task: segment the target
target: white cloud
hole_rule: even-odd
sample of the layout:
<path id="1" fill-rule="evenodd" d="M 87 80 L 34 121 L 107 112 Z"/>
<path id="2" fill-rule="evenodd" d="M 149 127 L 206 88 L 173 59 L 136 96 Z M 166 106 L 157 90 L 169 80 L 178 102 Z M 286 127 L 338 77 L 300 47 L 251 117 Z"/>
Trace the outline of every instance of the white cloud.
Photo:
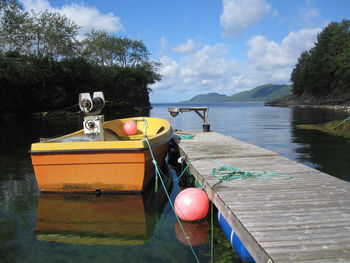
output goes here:
<path id="1" fill-rule="evenodd" d="M 168 89 L 180 91 L 185 91 L 190 90 L 199 93 L 204 93 L 214 91 L 231 94 L 232 93 L 230 84 L 232 76 L 239 75 L 240 70 L 237 62 L 231 58 L 227 47 L 221 44 L 217 44 L 213 46 L 206 45 L 200 50 L 193 54 L 182 57 L 179 63 L 167 56 L 162 56 L 160 60 L 162 64 L 160 72 L 159 72 L 162 76 L 162 80 L 151 87 L 152 89 L 157 90 Z"/>
<path id="2" fill-rule="evenodd" d="M 157 97 L 156 93 L 164 95 L 166 90 L 170 93 L 169 100 L 176 101 L 182 101 L 190 98 L 195 95 L 211 92 L 217 92 L 229 95 L 256 87 L 256 86 L 268 83 L 273 83 L 280 84 L 289 83 L 290 75 L 301 53 L 306 50 L 314 46 L 317 35 L 321 30 L 320 28 L 313 28 L 290 32 L 280 43 L 272 41 L 261 35 L 251 38 L 248 43 L 250 47 L 248 51 L 248 55 L 247 60 L 239 63 L 231 57 L 229 46 L 222 44 L 217 44 L 212 46 L 206 45 L 196 52 L 192 54 L 184 56 L 178 61 L 168 56 L 162 56 L 160 60 L 162 64 L 161 70 L 162 80 L 151 87 L 155 92 L 150 96 Z"/>
<path id="3" fill-rule="evenodd" d="M 174 52 L 181 53 L 189 53 L 193 52 L 196 48 L 197 46 L 193 40 L 191 39 L 187 39 L 187 42 L 184 44 L 179 45 L 175 47 L 172 49 Z"/>
<path id="4" fill-rule="evenodd" d="M 223 0 L 223 12 L 220 18 L 220 23 L 224 30 L 224 34 L 228 36 L 234 36 L 236 35 L 248 27 L 256 23 L 263 18 L 264 15 L 270 12 L 271 8 L 270 4 L 263 0 Z"/>
<path id="5" fill-rule="evenodd" d="M 309 49 L 313 46 L 317 36 L 317 35 L 322 29 L 317 28 L 313 29 L 303 29 L 296 32 L 292 31 L 284 38 L 280 44 L 273 41 L 269 41 L 263 36 L 256 36 L 249 40 L 250 50 L 248 51 L 248 55 L 247 66 L 248 64 L 250 74 L 262 82 L 266 82 L 279 83 L 283 82 L 285 83 L 289 81 L 291 72 L 297 62 L 298 58 L 302 52 Z"/>
<path id="6" fill-rule="evenodd" d="M 207 45 L 200 50 L 194 54 L 184 58 L 185 66 L 182 71 L 182 74 L 185 75 L 195 77 L 202 79 L 217 79 L 221 77 L 226 74 L 232 73 L 237 70 L 238 67 L 236 62 L 232 59 L 230 59 L 230 54 L 226 46 L 222 44 L 216 44 L 215 46 L 211 46 Z"/>
<path id="7" fill-rule="evenodd" d="M 32 9 L 39 12 L 39 11 L 43 11 L 52 9 L 49 2 L 44 0 L 21 0 L 22 3 L 24 7 L 27 11 L 30 11 Z"/>
<path id="8" fill-rule="evenodd" d="M 51 6 L 48 0 L 21 0 L 22 3 L 25 10 L 29 11 L 33 9 L 34 11 L 38 12 L 47 10 L 51 12 L 58 12 L 66 16 L 70 19 L 76 22 L 77 25 L 81 27 L 80 32 L 80 38 L 84 34 L 91 31 L 92 29 L 99 30 L 106 30 L 107 32 L 116 33 L 125 30 L 121 22 L 121 19 L 110 12 L 106 14 L 102 14 L 97 8 L 84 6 L 83 4 L 78 5 L 73 3 L 69 5 L 62 6 L 61 8 L 55 8 Z"/>

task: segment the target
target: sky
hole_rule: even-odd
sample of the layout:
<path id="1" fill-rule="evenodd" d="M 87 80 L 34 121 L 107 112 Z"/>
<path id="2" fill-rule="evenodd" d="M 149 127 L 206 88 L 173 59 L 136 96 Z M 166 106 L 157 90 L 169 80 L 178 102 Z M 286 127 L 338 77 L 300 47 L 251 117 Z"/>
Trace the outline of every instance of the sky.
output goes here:
<path id="1" fill-rule="evenodd" d="M 80 38 L 93 29 L 104 30 L 115 35 L 143 41 L 151 54 L 150 59 L 161 63 L 158 71 L 163 79 L 149 87 L 153 90 L 150 94 L 151 103 L 161 103 L 185 101 L 196 95 L 214 92 L 227 95 L 232 95 L 265 84 L 290 84 L 290 75 L 301 53 L 313 47 L 319 32 L 331 22 L 339 22 L 345 19 L 350 19 L 350 0 L 344 0 L 172 0 L 24 0 L 18 0 L 27 11 L 34 10 L 38 12 L 46 9 L 63 14 L 74 21 L 81 27 L 79 33 Z"/>

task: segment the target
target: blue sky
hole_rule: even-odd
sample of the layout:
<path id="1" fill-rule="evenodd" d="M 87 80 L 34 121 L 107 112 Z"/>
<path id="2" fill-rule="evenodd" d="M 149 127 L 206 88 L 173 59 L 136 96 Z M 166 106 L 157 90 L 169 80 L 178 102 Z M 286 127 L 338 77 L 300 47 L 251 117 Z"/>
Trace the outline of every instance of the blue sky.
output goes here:
<path id="1" fill-rule="evenodd" d="M 132 39 L 143 40 L 152 55 L 152 60 L 163 63 L 158 72 L 162 75 L 162 80 L 151 87 L 154 91 L 150 94 L 151 102 L 176 102 L 190 99 L 193 95 L 215 92 L 230 95 L 268 83 L 282 84 L 289 83 L 290 74 L 301 52 L 312 47 L 318 34 L 329 22 L 350 19 L 350 0 L 184 0 L 113 0 L 20 0 L 26 10 L 47 10 L 60 12 L 76 22 L 81 28 L 81 37 L 92 29 L 104 29 L 113 34 L 128 37 Z"/>

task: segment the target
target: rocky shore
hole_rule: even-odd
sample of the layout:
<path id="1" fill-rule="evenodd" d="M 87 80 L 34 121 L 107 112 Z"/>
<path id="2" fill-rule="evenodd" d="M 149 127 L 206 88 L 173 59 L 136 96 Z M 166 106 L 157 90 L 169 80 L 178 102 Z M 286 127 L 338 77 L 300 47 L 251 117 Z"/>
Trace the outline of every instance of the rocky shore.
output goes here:
<path id="1" fill-rule="evenodd" d="M 344 94 L 340 96 L 330 96 L 321 98 L 317 98 L 309 96 L 304 95 L 299 97 L 292 95 L 287 96 L 283 98 L 270 101 L 265 103 L 265 106 L 286 107 L 296 108 L 321 109 L 325 109 L 341 111 L 345 111 L 350 113 L 350 94 Z"/>

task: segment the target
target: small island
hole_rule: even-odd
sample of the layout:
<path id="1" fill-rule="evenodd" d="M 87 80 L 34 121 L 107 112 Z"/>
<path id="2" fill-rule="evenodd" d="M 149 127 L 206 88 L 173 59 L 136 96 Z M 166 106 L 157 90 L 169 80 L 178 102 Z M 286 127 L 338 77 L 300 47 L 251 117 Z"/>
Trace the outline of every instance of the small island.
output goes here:
<path id="1" fill-rule="evenodd" d="M 76 23 L 60 13 L 45 11 L 37 13 L 33 11 L 25 12 L 18 0 L 1 2 L 0 7 L 1 18 L 0 23 L 0 122 L 22 119 L 37 118 L 59 118 L 63 116 L 71 118 L 78 116 L 79 108 L 76 103 L 80 92 L 104 91 L 107 102 L 105 113 L 114 115 L 118 117 L 139 115 L 140 110 L 145 112 L 151 108 L 149 100 L 150 85 L 160 80 L 160 75 L 156 72 L 159 65 L 158 62 L 150 60 L 150 53 L 142 40 L 135 40 L 110 34 L 103 30 L 98 31 L 93 30 L 85 35 L 84 39 L 78 39 L 78 32 L 79 28 Z"/>
<path id="2" fill-rule="evenodd" d="M 323 108 L 337 110 L 344 110 L 350 113 L 350 20 L 343 20 L 341 23 L 333 22 L 327 25 L 319 34 L 315 43 L 314 47 L 309 50 L 303 52 L 300 56 L 296 65 L 291 74 L 292 88 L 292 94 L 283 98 L 268 102 L 266 105 L 271 106 L 304 107 L 302 108 Z"/>

